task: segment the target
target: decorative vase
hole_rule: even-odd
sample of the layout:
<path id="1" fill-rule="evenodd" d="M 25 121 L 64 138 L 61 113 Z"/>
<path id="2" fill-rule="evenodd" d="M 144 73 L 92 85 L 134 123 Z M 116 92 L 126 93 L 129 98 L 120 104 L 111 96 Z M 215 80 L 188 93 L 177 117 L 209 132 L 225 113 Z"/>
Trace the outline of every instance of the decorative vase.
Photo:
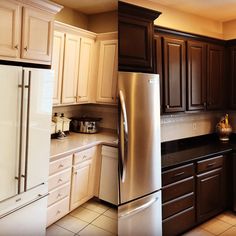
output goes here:
<path id="1" fill-rule="evenodd" d="M 222 117 L 220 121 L 216 126 L 216 130 L 219 136 L 219 139 L 223 142 L 227 142 L 229 141 L 229 137 L 232 132 L 232 128 L 228 121 L 228 114 L 226 114 L 223 118 Z"/>

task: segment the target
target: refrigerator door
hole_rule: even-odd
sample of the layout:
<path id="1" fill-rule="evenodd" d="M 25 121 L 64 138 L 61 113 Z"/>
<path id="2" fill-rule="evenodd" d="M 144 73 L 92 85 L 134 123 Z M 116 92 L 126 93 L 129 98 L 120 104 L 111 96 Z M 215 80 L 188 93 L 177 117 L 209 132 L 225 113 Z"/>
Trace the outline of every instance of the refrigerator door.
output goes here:
<path id="1" fill-rule="evenodd" d="M 162 236 L 162 224 L 161 201 L 161 190 L 155 193 L 131 202 L 125 205 L 119 206 L 118 211 L 118 228 L 119 236 Z"/>
<path id="2" fill-rule="evenodd" d="M 24 192 L 39 185 L 43 183 L 47 182 L 48 176 L 49 161 L 50 149 L 50 125 L 52 110 L 52 102 L 53 80 L 53 74 L 51 70 L 27 68 L 23 68 L 25 79 L 25 108 L 24 112 L 25 138 L 23 144 L 23 148 L 24 154 L 22 160 L 22 172 L 24 187 Z"/>
<path id="3" fill-rule="evenodd" d="M 0 91 L 0 107 L 1 111 L 0 116 L 0 128 L 1 132 L 0 139 L 0 191 L 0 202 L 11 197 L 12 197 L 18 193 L 18 180 L 17 180 L 19 173 L 18 174 L 19 157 L 20 133 L 21 95 L 22 88 L 20 87 L 22 83 L 22 69 L 19 67 L 13 67 L 2 65 L 0 65 L 0 78 L 1 82 Z"/>
<path id="4" fill-rule="evenodd" d="M 133 200 L 158 190 L 161 188 L 161 163 L 160 140 L 160 106 L 159 83 L 159 76 L 154 74 L 150 74 L 123 72 L 119 72 L 118 85 L 120 101 L 119 130 L 119 186 L 120 190 L 119 194 L 120 204 Z"/>

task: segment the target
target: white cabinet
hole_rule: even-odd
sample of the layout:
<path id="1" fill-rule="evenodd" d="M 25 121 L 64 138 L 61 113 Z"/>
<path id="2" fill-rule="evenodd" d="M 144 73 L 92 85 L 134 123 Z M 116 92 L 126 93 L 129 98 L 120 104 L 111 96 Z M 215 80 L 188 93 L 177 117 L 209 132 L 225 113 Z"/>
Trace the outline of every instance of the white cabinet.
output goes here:
<path id="1" fill-rule="evenodd" d="M 118 64 L 117 66 L 118 56 L 117 52 L 118 46 L 118 41 L 119 40 L 116 39 L 112 40 L 102 40 L 100 43 L 99 58 L 98 63 L 98 75 L 97 96 L 97 102 L 106 103 L 116 103 L 116 96 L 117 78 Z"/>
<path id="2" fill-rule="evenodd" d="M 54 15 L 61 10 L 61 6 L 50 2 L 45 3 L 41 1 L 25 0 L 18 1 L 8 0 L 1 0 L 0 3 L 0 59 L 17 61 L 41 63 L 42 64 L 51 64 L 52 46 L 53 29 Z"/>

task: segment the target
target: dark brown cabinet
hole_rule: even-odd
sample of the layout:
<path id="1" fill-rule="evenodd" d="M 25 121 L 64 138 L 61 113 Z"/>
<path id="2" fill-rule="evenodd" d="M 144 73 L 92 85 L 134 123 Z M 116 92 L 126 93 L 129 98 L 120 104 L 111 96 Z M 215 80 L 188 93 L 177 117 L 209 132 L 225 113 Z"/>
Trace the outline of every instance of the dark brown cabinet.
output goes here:
<path id="1" fill-rule="evenodd" d="M 206 87 L 207 83 L 206 64 L 206 44 L 202 42 L 192 41 L 188 41 L 187 44 L 187 62 L 188 66 L 187 91 L 187 110 L 191 111 L 194 110 L 202 110 L 206 109 L 207 101 Z"/>
<path id="2" fill-rule="evenodd" d="M 226 88 L 230 91 L 230 95 L 229 104 L 230 108 L 235 109 L 236 107 L 236 46 L 233 46 L 229 48 L 229 71 L 230 83 L 230 87 Z"/>
<path id="3" fill-rule="evenodd" d="M 207 101 L 207 107 L 209 110 L 213 110 L 220 109 L 223 107 L 223 103 L 224 81 L 223 82 L 224 76 L 224 47 L 219 45 L 209 44 L 207 48 Z"/>
<path id="4" fill-rule="evenodd" d="M 186 107 L 186 54 L 185 41 L 173 38 L 163 37 L 163 43 L 164 51 L 163 55 L 164 71 L 164 93 L 165 91 L 164 100 L 164 112 L 168 113 L 169 112 L 178 112 L 185 111 Z"/>
<path id="5" fill-rule="evenodd" d="M 153 22 L 161 13 L 159 12 L 118 1 L 118 16 L 119 46 L 118 50 L 119 54 L 119 70 L 125 71 L 142 72 L 147 72 L 154 73 L 154 64 L 153 60 L 154 52 L 154 28 Z"/>

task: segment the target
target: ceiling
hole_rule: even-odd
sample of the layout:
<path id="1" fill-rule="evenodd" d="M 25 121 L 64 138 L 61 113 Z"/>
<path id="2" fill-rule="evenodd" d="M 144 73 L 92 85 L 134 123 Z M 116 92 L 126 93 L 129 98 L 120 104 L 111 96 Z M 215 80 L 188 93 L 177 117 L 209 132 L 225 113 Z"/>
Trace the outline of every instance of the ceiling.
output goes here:
<path id="1" fill-rule="evenodd" d="M 118 0 L 52 0 L 52 1 L 64 6 L 74 9 L 88 15 L 111 11 L 116 10 L 117 10 Z"/>
<path id="2" fill-rule="evenodd" d="M 176 9 L 186 12 L 205 17 L 211 19 L 223 22 L 231 20 L 236 19 L 236 0 L 149 0 L 153 2 L 154 2 Z"/>

